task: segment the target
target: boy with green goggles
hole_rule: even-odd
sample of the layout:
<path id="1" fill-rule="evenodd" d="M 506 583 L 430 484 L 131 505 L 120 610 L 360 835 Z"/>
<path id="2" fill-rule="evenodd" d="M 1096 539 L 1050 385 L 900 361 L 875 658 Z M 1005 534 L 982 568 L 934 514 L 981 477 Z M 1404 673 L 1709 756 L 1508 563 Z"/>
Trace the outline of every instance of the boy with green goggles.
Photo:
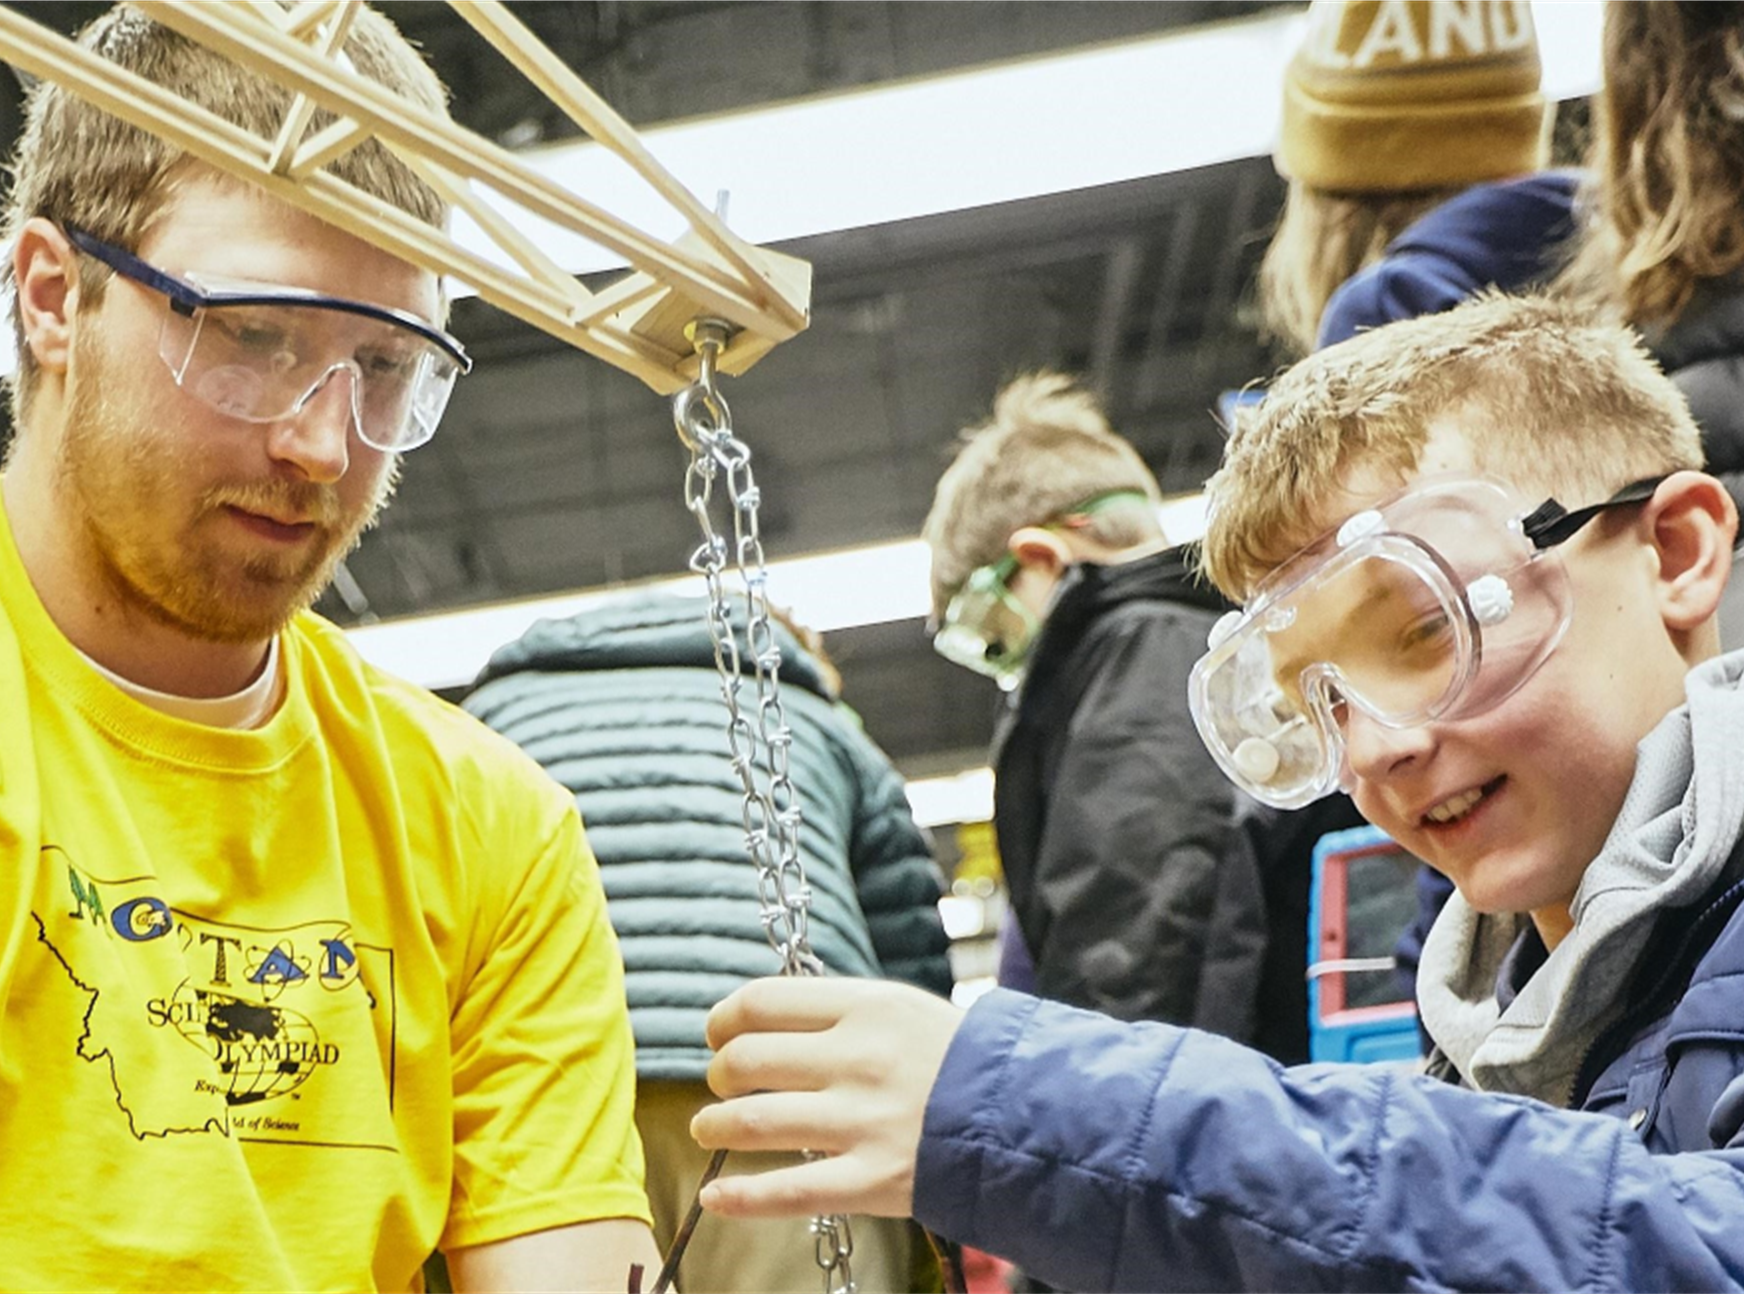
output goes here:
<path id="1" fill-rule="evenodd" d="M 1012 582 L 1024 565 L 1016 554 L 1008 550 L 998 561 L 975 568 L 947 605 L 934 640 L 934 649 L 951 662 L 994 678 L 1005 691 L 1016 688 L 1044 618 L 1013 591 Z M 1113 506 L 1155 507 L 1149 494 L 1139 489 L 1106 490 L 1065 508 L 1058 516 L 1039 524 L 1042 530 L 1081 529 L 1094 517 Z"/>
<path id="2" fill-rule="evenodd" d="M 1234 791 L 1193 731 L 1186 680 L 1214 622 L 1229 606 L 1193 573 L 1189 549 L 1171 546 L 1159 515 L 1160 488 L 1135 447 L 1114 433 L 1091 396 L 1059 373 L 1017 379 L 998 394 L 990 422 L 972 430 L 939 484 L 924 531 L 931 550 L 937 650 L 948 659 L 1000 683 L 991 753 L 996 785 L 994 825 L 1014 918 L 1002 935 L 1001 982 L 1126 1018 L 1190 1022 L 1237 1037 L 1278 1039 L 1305 1033 L 1305 988 L 1294 1003 L 1260 992 L 1271 948 L 1256 934 L 1269 920 L 1255 863 L 1236 848 Z"/>

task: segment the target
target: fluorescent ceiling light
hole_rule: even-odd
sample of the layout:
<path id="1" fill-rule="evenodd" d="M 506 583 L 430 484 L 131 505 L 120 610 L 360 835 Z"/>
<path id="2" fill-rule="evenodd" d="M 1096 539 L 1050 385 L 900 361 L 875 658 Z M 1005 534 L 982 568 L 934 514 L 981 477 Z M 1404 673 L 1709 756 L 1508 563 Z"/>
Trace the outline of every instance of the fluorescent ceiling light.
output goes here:
<path id="1" fill-rule="evenodd" d="M 1302 39 L 1304 15 L 1290 11 L 1142 39 L 652 128 L 639 132 L 652 154 L 691 191 L 707 199 L 730 192 L 727 220 L 739 236 L 763 244 L 1099 186 L 1271 153 L 1276 138 L 1284 67 Z M 522 157 L 546 176 L 655 235 L 669 239 L 683 232 L 682 222 L 619 159 L 589 140 L 527 151 Z M 1602 5 L 1588 0 L 1542 0 L 1533 8 L 1540 38 L 1544 91 L 1553 101 L 1587 95 L 1599 86 Z M 511 209 L 512 219 L 538 231 L 540 247 L 578 274 L 623 263 L 598 246 Z M 462 223 L 456 236 L 481 255 L 502 257 L 490 241 Z"/>
<path id="2" fill-rule="evenodd" d="M 398 676 L 436 690 L 470 683 L 497 648 L 520 637 L 538 619 L 556 619 L 577 613 L 635 589 L 655 588 L 675 593 L 703 594 L 702 577 L 694 574 L 382 622 L 350 629 L 349 636 L 364 658 Z M 796 620 L 821 632 L 923 617 L 929 611 L 929 559 L 925 543 L 916 539 L 769 562 L 770 600 L 790 610 Z M 727 585 L 730 596 L 737 580 L 729 574 Z"/>
<path id="3" fill-rule="evenodd" d="M 1203 537 L 1206 526 L 1206 502 L 1202 493 L 1194 493 L 1165 500 L 1158 508 L 1158 516 L 1165 536 L 1170 543 L 1177 545 L 1197 540 Z"/>
<path id="4" fill-rule="evenodd" d="M 906 783 L 906 792 L 912 814 L 917 824 L 928 828 L 961 823 L 991 822 L 993 815 L 994 777 L 991 767 L 978 767 L 950 776 L 912 780 Z"/>
<path id="5" fill-rule="evenodd" d="M 573 615 L 635 588 L 655 588 L 677 593 L 703 593 L 702 579 L 694 574 L 380 622 L 352 629 L 349 636 L 366 659 L 396 675 L 435 690 L 470 683 L 495 649 L 521 636 L 536 620 Z M 822 632 L 926 617 L 930 612 L 930 558 L 924 541 L 912 539 L 769 562 L 768 594 L 773 602 L 790 610 L 796 621 Z M 1199 494 L 1168 500 L 1158 508 L 1165 533 L 1174 544 L 1196 539 L 1204 532 L 1204 504 Z"/>
<path id="6" fill-rule="evenodd" d="M 1531 7 L 1539 39 L 1543 92 L 1553 103 L 1594 94 L 1601 86 L 1603 62 L 1602 49 L 1603 3 L 1590 0 L 1538 0 Z"/>

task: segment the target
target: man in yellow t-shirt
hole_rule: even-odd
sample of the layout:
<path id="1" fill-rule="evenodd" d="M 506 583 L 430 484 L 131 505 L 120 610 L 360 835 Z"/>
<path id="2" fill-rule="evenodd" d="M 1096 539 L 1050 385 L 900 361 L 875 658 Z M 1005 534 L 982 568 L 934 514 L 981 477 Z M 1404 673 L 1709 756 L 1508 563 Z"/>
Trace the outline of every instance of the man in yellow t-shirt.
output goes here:
<path id="1" fill-rule="evenodd" d="M 12 879 L 0 901 L 0 1196 L 7 1285 L 30 1288 L 416 1288 L 425 1257 L 442 1249 L 457 1288 L 625 1289 L 632 1263 L 653 1267 L 620 959 L 573 802 L 531 762 L 455 709 L 370 668 L 308 606 L 391 492 L 398 456 L 430 437 L 466 355 L 442 329 L 435 277 L 181 154 L 45 83 L 31 96 L 8 212 L 20 368 L 12 389 L 16 434 L 0 482 L 0 861 Z M 128 10 L 113 10 L 80 37 L 89 48 L 261 135 L 285 117 L 292 97 Z M 440 108 L 440 85 L 385 18 L 363 9 L 346 38 L 351 65 L 411 101 Z M 332 164 L 342 178 L 434 225 L 444 203 L 402 164 L 372 143 Z"/>

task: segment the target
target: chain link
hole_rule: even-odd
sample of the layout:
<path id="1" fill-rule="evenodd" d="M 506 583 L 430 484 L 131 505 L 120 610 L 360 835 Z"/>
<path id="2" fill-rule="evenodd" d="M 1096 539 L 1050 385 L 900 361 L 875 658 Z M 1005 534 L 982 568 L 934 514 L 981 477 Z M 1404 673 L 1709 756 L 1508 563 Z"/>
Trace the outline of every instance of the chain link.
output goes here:
<path id="1" fill-rule="evenodd" d="M 701 360 L 698 380 L 673 398 L 675 428 L 691 454 L 684 485 L 685 502 L 703 536 L 688 565 L 706 580 L 708 605 L 706 619 L 725 707 L 731 765 L 742 787 L 741 812 L 747 850 L 756 871 L 761 924 L 785 975 L 821 975 L 825 968 L 809 946 L 810 897 L 799 852 L 802 811 L 789 766 L 792 735 L 780 697 L 780 655 L 767 598 L 767 572 L 759 525 L 760 496 L 751 466 L 751 450 L 734 434 L 729 406 L 718 389 L 716 362 L 730 332 L 725 324 L 704 320 L 693 326 L 693 340 Z M 816 1217 L 810 1222 L 826 1294 L 855 1294 L 850 1262 L 854 1242 L 846 1216 Z M 738 574 L 745 621 L 744 653 L 734 632 L 725 574 L 730 563 Z M 749 655 L 756 700 L 748 709 L 741 701 L 743 655 Z M 731 543 L 714 521 L 720 495 L 730 518 Z"/>

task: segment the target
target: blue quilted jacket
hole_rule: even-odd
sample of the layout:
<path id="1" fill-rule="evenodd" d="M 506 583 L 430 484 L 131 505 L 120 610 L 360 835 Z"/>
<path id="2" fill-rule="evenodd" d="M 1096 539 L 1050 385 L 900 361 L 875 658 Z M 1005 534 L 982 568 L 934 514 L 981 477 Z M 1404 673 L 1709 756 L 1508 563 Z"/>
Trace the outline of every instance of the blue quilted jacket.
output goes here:
<path id="1" fill-rule="evenodd" d="M 1204 1032 L 1164 1025 L 1134 1025 L 999 990 L 976 1003 L 952 1047 L 928 1109 L 916 1187 L 915 1216 L 934 1231 L 1009 1258 L 1048 1284 L 1072 1290 L 1737 1290 L 1744 1285 L 1744 925 L 1735 909 L 1677 1009 L 1649 1026 L 1605 1070 L 1582 1111 L 1559 1110 L 1527 1098 L 1481 1093 L 1390 1066 L 1279 1066 L 1259 1054 Z"/>
<path id="2" fill-rule="evenodd" d="M 1558 952 L 1576 949 L 1606 904 L 1625 901 L 1623 859 L 1635 842 L 1650 841 L 1667 866 L 1645 871 L 1669 895 L 1681 874 L 1704 878 L 1675 902 L 1643 908 L 1621 967 L 1594 951 L 1592 972 L 1624 987 L 1593 1029 L 1571 1038 L 1567 1108 L 1389 1066 L 1283 1066 L 1209 1034 L 1165 1025 L 1128 1025 L 1002 991 L 977 1002 L 953 1043 L 928 1107 L 916 1185 L 916 1217 L 947 1236 L 1007 1256 L 1047 1283 L 1076 1290 L 1715 1290 L 1744 1288 L 1744 848 L 1737 830 L 1744 794 L 1734 701 L 1744 684 L 1744 657 L 1731 656 L 1691 671 L 1690 704 L 1642 743 L 1636 783 L 1603 856 L 1602 883 L 1577 897 L 1577 927 Z M 1536 974 L 1521 942 L 1495 981 Z"/>
<path id="3" fill-rule="evenodd" d="M 747 857 L 738 780 L 729 763 L 726 715 L 700 599 L 640 593 L 565 620 L 543 621 L 494 655 L 464 707 L 518 744 L 574 793 L 600 867 L 611 918 L 622 945 L 638 1072 L 645 1079 L 700 1080 L 711 1056 L 703 1039 L 707 1010 L 738 985 L 781 968 L 760 926 L 756 872 Z M 912 821 L 901 778 L 825 684 L 816 662 L 778 625 L 783 705 L 794 736 L 790 766 L 803 805 L 802 860 L 811 894 L 809 934 L 813 949 L 834 974 L 895 977 L 942 994 L 951 990 L 946 938 L 937 907 L 942 885 L 926 834 Z M 754 682 L 746 679 L 740 697 L 755 723 Z"/>

